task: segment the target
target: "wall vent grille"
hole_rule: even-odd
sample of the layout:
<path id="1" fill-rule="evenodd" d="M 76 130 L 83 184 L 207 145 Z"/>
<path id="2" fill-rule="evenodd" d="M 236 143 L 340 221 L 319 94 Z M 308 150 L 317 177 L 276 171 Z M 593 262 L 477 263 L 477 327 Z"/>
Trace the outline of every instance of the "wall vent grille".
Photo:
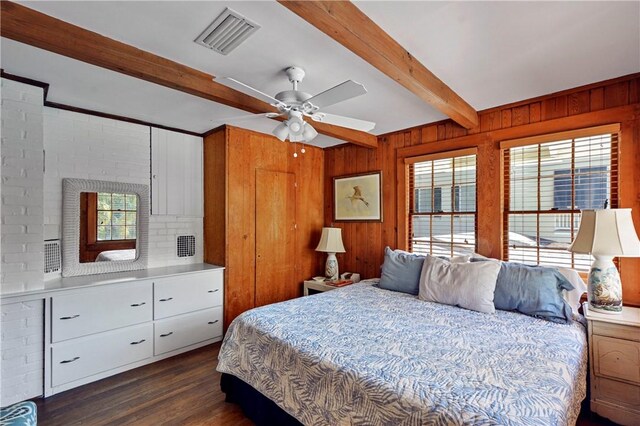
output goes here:
<path id="1" fill-rule="evenodd" d="M 197 43 L 224 55 L 226 55 L 236 48 L 251 35 L 260 28 L 260 26 L 229 8 L 226 8 L 213 22 L 195 41 Z"/>
<path id="2" fill-rule="evenodd" d="M 61 241 L 57 240 L 44 241 L 44 273 L 48 274 L 60 272 L 61 268 L 61 259 L 60 242 Z"/>
<path id="3" fill-rule="evenodd" d="M 195 256 L 196 247 L 195 245 L 196 239 L 195 241 L 195 236 L 191 235 L 185 236 L 177 236 L 177 257 L 190 257 Z"/>

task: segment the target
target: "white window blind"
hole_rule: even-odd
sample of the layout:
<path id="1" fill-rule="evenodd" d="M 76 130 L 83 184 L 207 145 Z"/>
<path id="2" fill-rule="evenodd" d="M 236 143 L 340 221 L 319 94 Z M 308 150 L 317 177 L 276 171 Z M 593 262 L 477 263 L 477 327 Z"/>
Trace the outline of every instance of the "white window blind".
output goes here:
<path id="1" fill-rule="evenodd" d="M 422 157 L 413 160 L 409 159 L 409 189 L 408 247 L 410 251 L 417 253 L 449 256 L 475 252 L 477 235 L 476 180 L 476 154 L 468 154 L 469 150 L 450 153 L 449 157 L 442 158 L 448 153 Z"/>
<path id="2" fill-rule="evenodd" d="M 577 138 L 564 134 L 561 140 L 513 147 L 504 150 L 505 189 L 504 214 L 504 259 L 530 264 L 565 266 L 584 271 L 590 269 L 591 255 L 569 253 L 567 249 L 577 232 L 580 222 L 580 210 L 602 208 L 606 205 L 615 209 L 618 202 L 617 168 L 618 137 L 616 132 L 591 136 L 582 136 L 582 131 Z"/>

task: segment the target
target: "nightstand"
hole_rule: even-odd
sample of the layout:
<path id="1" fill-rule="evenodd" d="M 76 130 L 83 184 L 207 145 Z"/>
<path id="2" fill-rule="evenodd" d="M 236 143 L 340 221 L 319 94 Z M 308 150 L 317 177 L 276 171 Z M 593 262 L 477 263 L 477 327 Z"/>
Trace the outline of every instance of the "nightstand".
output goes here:
<path id="1" fill-rule="evenodd" d="M 325 282 L 318 281 L 312 280 L 305 280 L 304 283 L 303 292 L 304 296 L 306 296 L 327 291 L 334 290 L 339 287 L 329 285 Z"/>
<path id="2" fill-rule="evenodd" d="M 588 324 L 588 333 L 590 364 L 590 407 L 591 411 L 622 425 L 638 424 L 640 417 L 640 309 L 631 307 L 624 307 L 622 313 L 617 315 L 602 313 L 590 309 L 585 301 L 583 308 Z"/>

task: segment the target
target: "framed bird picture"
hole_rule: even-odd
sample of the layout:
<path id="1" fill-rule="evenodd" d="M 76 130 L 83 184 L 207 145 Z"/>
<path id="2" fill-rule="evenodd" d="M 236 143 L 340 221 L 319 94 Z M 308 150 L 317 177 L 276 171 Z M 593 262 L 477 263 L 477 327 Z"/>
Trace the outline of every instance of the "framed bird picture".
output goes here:
<path id="1" fill-rule="evenodd" d="M 375 221 L 382 222 L 382 177 L 379 171 L 362 174 L 333 177 L 334 213 L 334 221 Z"/>

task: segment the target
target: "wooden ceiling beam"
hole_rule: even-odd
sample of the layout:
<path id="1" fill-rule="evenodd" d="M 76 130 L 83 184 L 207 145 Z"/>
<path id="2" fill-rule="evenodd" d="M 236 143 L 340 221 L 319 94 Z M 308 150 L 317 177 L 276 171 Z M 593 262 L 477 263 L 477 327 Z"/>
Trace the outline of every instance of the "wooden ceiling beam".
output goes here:
<path id="1" fill-rule="evenodd" d="M 284 6 L 362 58 L 426 102 L 442 112 L 462 126 L 468 129 L 478 126 L 479 122 L 477 111 L 430 71 L 350 1 L 335 1 L 277 0 Z"/>
<path id="2" fill-rule="evenodd" d="M 276 112 L 275 108 L 267 103 L 248 95 L 213 81 L 214 76 L 82 28 L 10 1 L 1 1 L 0 35 L 7 38 L 84 62 L 147 81 L 252 113 Z M 370 148 L 377 148 L 377 138 L 372 134 L 336 126 L 314 122 L 313 127 L 320 133 L 352 143 Z"/>

